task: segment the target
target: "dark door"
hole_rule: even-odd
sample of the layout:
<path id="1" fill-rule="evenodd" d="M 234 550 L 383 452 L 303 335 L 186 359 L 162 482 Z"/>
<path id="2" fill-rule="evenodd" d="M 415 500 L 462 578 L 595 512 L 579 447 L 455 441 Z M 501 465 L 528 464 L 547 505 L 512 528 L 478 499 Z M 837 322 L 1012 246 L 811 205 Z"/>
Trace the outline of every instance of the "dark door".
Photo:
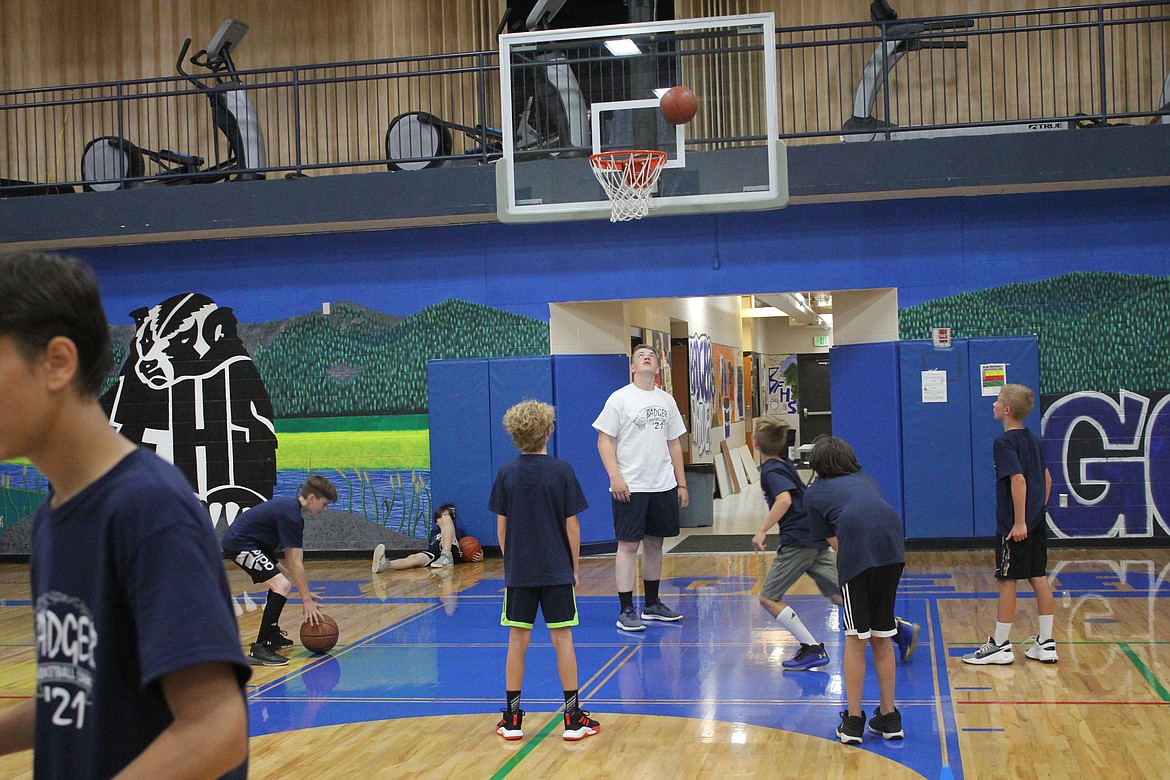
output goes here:
<path id="1" fill-rule="evenodd" d="M 825 353 L 797 354 L 797 395 L 800 426 L 799 441 L 802 446 L 810 444 L 820 435 L 832 435 L 829 360 L 829 355 Z"/>

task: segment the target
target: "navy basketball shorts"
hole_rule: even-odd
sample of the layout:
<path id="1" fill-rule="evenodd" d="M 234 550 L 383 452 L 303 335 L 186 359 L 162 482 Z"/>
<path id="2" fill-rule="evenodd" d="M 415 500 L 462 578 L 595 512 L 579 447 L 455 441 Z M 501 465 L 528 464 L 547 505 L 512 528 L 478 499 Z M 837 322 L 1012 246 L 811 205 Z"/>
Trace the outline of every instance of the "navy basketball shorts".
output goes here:
<path id="1" fill-rule="evenodd" d="M 236 552 L 229 552 L 235 563 L 249 575 L 254 583 L 264 583 L 280 573 L 276 564 L 277 558 L 275 552 L 255 549 Z"/>
<path id="2" fill-rule="evenodd" d="M 846 635 L 852 635 L 862 639 L 874 637 L 894 637 L 897 632 L 895 613 L 895 604 L 898 584 L 904 567 L 903 562 L 866 569 L 849 581 L 842 584 L 842 617 Z"/>
<path id="3" fill-rule="evenodd" d="M 1046 527 L 1042 524 L 1031 530 L 1023 541 L 1012 541 L 1007 536 L 997 535 L 996 552 L 996 565 L 995 578 L 1001 580 L 1020 580 L 1047 576 L 1048 551 Z"/>
<path id="4" fill-rule="evenodd" d="M 678 536 L 680 531 L 679 518 L 678 491 L 677 487 L 665 491 L 649 493 L 632 493 L 628 502 L 612 501 L 615 534 L 615 538 L 620 541 L 640 541 L 646 536 L 661 537 L 665 538 Z"/>
<path id="5" fill-rule="evenodd" d="M 534 626 L 538 609 L 543 616 L 546 626 L 551 629 L 578 625 L 578 617 L 575 599 L 575 589 L 573 585 L 563 585 L 528 587 L 506 587 L 500 625 L 530 629 Z"/>

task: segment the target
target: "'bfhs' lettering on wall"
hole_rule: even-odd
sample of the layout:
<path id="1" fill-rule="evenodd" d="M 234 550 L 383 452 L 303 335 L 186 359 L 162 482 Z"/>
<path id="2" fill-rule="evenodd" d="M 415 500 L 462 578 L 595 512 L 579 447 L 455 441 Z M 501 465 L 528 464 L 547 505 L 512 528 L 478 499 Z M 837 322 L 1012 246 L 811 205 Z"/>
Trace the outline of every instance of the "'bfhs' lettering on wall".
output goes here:
<path id="1" fill-rule="evenodd" d="M 1059 538 L 1138 538 L 1170 535 L 1167 519 L 1170 514 L 1170 394 L 1157 397 L 1122 391 L 1115 398 L 1099 392 L 1080 392 L 1066 395 L 1047 403 L 1042 422 L 1042 432 L 1053 485 L 1048 507 L 1050 524 Z M 1068 506 L 1060 506 L 1065 495 Z"/>

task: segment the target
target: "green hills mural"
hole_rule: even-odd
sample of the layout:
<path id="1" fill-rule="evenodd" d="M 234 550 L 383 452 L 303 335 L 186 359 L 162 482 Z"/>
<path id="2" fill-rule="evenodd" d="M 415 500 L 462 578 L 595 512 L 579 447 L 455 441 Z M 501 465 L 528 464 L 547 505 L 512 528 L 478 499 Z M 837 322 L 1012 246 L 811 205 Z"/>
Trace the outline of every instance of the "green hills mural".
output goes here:
<path id="1" fill-rule="evenodd" d="M 1082 391 L 1115 392 L 1122 388 L 1137 392 L 1152 392 L 1170 388 L 1170 278 L 1107 273 L 1073 273 L 1038 282 L 1021 282 L 929 301 L 899 310 L 899 331 L 901 339 L 929 339 L 933 327 L 951 327 L 955 338 L 1037 334 L 1039 342 L 1042 393 L 1061 394 Z"/>
<path id="2" fill-rule="evenodd" d="M 549 354 L 549 325 L 540 320 L 457 299 L 449 299 L 404 317 L 385 314 L 345 301 L 333 304 L 330 315 L 314 313 L 272 322 L 238 324 L 239 335 L 255 363 L 271 397 L 276 418 L 418 413 L 427 411 L 427 360 Z M 132 345 L 133 326 L 113 326 L 114 353 L 120 366 Z M 231 306 L 231 301 L 216 301 L 222 306 Z"/>

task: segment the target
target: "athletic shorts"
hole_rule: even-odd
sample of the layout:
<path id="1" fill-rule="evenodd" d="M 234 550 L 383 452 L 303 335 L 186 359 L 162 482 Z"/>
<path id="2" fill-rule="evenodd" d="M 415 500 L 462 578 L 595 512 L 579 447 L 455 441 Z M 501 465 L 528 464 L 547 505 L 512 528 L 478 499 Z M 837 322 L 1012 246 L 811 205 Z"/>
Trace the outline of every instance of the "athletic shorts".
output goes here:
<path id="1" fill-rule="evenodd" d="M 842 584 L 842 616 L 846 634 L 865 639 L 872 637 L 891 637 L 896 635 L 895 603 L 898 585 L 904 566 L 902 562 L 867 569 L 848 582 Z"/>
<path id="2" fill-rule="evenodd" d="M 249 575 L 254 583 L 264 583 L 280 573 L 276 563 L 279 557 L 272 551 L 255 549 L 235 552 L 227 551 L 235 563 Z"/>
<path id="3" fill-rule="evenodd" d="M 997 535 L 996 552 L 996 565 L 995 578 L 1001 580 L 1019 580 L 1046 576 L 1048 555 L 1046 526 L 1042 524 L 1031 530 L 1023 541 L 1012 541 L 1007 536 Z"/>
<path id="4" fill-rule="evenodd" d="M 680 535 L 678 493 L 677 486 L 666 491 L 650 493 L 632 493 L 628 502 L 612 500 L 615 534 L 615 538 L 620 541 L 640 541 L 646 536 L 669 538 Z"/>
<path id="5" fill-rule="evenodd" d="M 790 588 L 806 573 L 813 579 L 822 594 L 829 598 L 841 595 L 841 589 L 838 583 L 835 556 L 829 549 L 820 550 L 811 548 L 781 546 L 765 578 L 760 595 L 772 601 L 781 601 Z"/>
<path id="6" fill-rule="evenodd" d="M 531 629 L 535 623 L 538 607 L 548 628 L 556 628 L 569 627 L 578 625 L 578 617 L 575 599 L 575 589 L 573 585 L 564 585 L 529 587 L 506 587 L 500 625 Z"/>

